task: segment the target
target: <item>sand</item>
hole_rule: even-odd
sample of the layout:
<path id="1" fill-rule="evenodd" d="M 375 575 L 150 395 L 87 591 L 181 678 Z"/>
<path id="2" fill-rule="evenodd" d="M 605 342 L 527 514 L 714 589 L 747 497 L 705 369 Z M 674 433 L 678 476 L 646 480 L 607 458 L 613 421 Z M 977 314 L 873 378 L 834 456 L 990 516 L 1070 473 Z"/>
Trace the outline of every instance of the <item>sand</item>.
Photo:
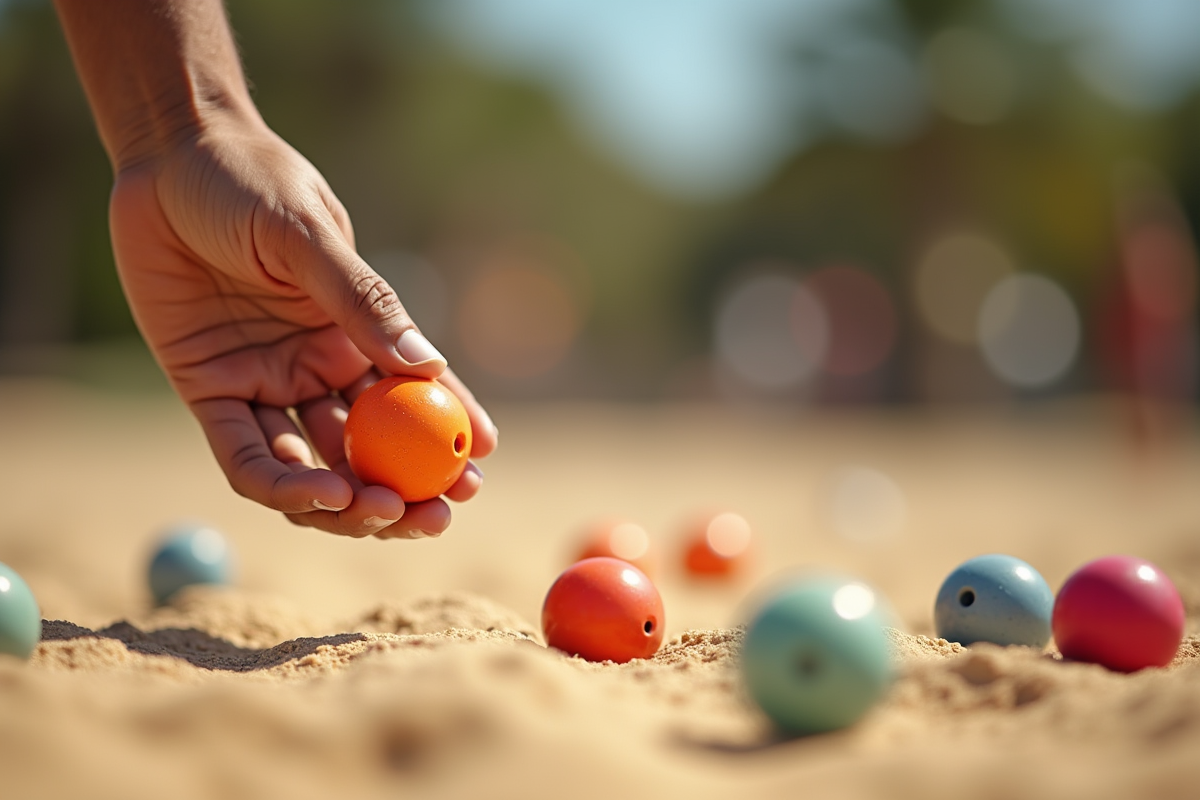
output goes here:
<path id="1" fill-rule="evenodd" d="M 611 797 L 1051 798 L 1200 797 L 1200 441 L 1182 430 L 1151 452 L 1132 448 L 1111 402 L 1083 400 L 1025 408 L 819 412 L 762 408 L 572 405 L 495 407 L 503 438 L 480 498 L 458 508 L 452 529 L 437 541 L 349 541 L 298 528 L 230 492 L 187 413 L 170 396 L 105 394 L 66 383 L 0 381 L 0 441 L 4 449 L 0 558 L 27 578 L 46 617 L 43 641 L 28 663 L 0 656 L 0 795 L 6 798 Z M 964 647 L 932 638 L 932 601 L 942 577 L 966 557 L 999 550 L 1028 560 L 1057 588 L 1076 565 L 1117 551 L 1152 559 L 1175 578 L 1189 609 L 1189 634 L 1172 666 L 1125 675 L 1024 648 Z M 819 566 L 872 581 L 894 607 L 893 649 L 900 677 L 886 699 L 856 726 L 836 734 L 782 739 L 745 697 L 737 673 L 740 627 L 760 590 L 794 568 Z M 668 638 L 656 658 L 622 665 L 587 663 L 544 648 L 538 624 L 541 599 L 589 520 L 614 513 L 641 521 L 657 538 Z M 183 518 L 201 519 L 225 531 L 239 559 L 234 587 L 187 589 L 163 608 L 152 608 L 144 575 L 147 557 L 161 528 Z M 738 509 L 754 524 L 758 548 L 751 573 L 727 585 L 689 581 L 676 567 L 682 526 L 696 511 L 715 507 Z M 904 490 L 904 528 L 863 542 L 838 535 L 827 490 L 841 468 L 855 463 L 883 470 Z"/>

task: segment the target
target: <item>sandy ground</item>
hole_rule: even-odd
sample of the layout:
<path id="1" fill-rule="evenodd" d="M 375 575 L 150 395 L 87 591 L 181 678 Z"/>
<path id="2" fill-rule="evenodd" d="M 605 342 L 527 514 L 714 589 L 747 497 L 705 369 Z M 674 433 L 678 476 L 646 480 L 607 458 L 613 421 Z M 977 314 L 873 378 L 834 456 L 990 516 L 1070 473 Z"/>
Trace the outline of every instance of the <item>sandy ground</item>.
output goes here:
<path id="1" fill-rule="evenodd" d="M 13 798 L 518 797 L 1197 797 L 1200 785 L 1200 439 L 1184 430 L 1153 454 L 1133 452 L 1111 403 L 1078 402 L 1026 408 L 838 412 L 687 406 L 522 406 L 492 408 L 502 432 L 500 452 L 485 462 L 486 487 L 438 541 L 349 541 L 295 527 L 230 492 L 190 417 L 171 396 L 101 393 L 68 383 L 0 381 L 1 559 L 27 578 L 46 617 L 44 640 L 29 663 L 0 656 L 0 796 Z M 1034 564 L 1055 589 L 1078 564 L 1117 551 L 1152 559 L 1174 576 L 1189 606 L 1190 632 L 1173 667 L 1125 676 L 1020 648 L 960 647 L 932 638 L 932 601 L 942 578 L 962 560 L 986 552 L 1008 552 Z M 901 677 L 884 703 L 847 732 L 805 739 L 780 739 L 744 697 L 737 673 L 738 631 L 756 587 L 791 568 L 815 565 L 858 576 L 878 586 L 896 610 L 895 650 Z M 613 514 L 641 521 L 657 538 L 668 638 L 657 658 L 618 666 L 589 664 L 543 648 L 538 627 L 541 600 L 590 520 Z M 223 529 L 238 555 L 235 588 L 187 590 L 166 608 L 152 609 L 144 573 L 149 553 L 164 526 L 190 517 Z M 685 521 L 706 508 L 736 509 L 753 523 L 758 549 L 751 574 L 727 585 L 689 581 L 677 567 Z M 903 490 L 908 515 L 902 531 L 865 542 L 839 536 L 828 509 L 831 481 L 848 464 L 886 471 Z"/>

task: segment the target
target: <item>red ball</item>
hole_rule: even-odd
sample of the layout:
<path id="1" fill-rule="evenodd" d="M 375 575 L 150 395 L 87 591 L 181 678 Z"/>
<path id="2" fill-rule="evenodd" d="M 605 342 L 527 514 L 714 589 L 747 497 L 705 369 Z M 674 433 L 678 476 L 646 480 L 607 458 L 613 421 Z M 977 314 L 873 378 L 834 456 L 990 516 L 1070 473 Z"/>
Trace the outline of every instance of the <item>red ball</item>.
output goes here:
<path id="1" fill-rule="evenodd" d="M 656 653 L 663 639 L 664 610 L 659 593 L 646 575 L 626 561 L 609 557 L 596 557 L 579 561 L 560 574 L 548 592 L 542 610 L 542 627 L 548 645 L 572 655 L 578 655 L 590 661 L 609 661 L 624 663 L 634 658 L 649 658 Z"/>
<path id="2" fill-rule="evenodd" d="M 1087 563 L 1074 572 L 1058 591 L 1053 611 L 1052 628 L 1057 646 L 1065 658 L 1100 664 L 1116 671 L 1131 672 L 1147 667 L 1161 667 L 1170 663 L 1176 654 L 1184 633 L 1185 611 L 1181 598 L 1171 581 L 1152 563 L 1129 556 L 1109 556 Z"/>
<path id="3" fill-rule="evenodd" d="M 739 515 L 730 511 L 697 518 L 688 530 L 683 565 L 688 574 L 694 577 L 715 578 L 729 578 L 746 570 L 750 559 L 752 533 L 749 523 Z"/>

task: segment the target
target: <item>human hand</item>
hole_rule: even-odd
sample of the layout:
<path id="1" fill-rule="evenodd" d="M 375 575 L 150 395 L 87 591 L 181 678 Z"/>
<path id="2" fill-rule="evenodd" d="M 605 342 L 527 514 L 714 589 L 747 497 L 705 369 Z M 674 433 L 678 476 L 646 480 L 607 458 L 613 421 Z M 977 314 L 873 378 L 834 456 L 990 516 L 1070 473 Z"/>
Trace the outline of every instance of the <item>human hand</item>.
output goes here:
<path id="1" fill-rule="evenodd" d="M 486 412 L 417 329 L 392 288 L 357 255 L 349 216 L 317 170 L 255 116 L 217 111 L 159 153 L 118 169 L 110 207 L 110 225 L 118 270 L 137 323 L 168 378 L 200 422 L 220 466 L 237 493 L 283 513 L 294 523 L 353 537 L 408 538 L 439 535 L 450 523 L 450 509 L 442 498 L 407 505 L 390 488 L 363 485 L 348 468 L 342 434 L 349 402 L 384 373 L 437 378 L 462 400 L 472 424 L 472 457 L 486 457 L 497 445 L 497 432 Z M 478 492 L 483 474 L 472 463 L 444 496 L 463 502 Z"/>

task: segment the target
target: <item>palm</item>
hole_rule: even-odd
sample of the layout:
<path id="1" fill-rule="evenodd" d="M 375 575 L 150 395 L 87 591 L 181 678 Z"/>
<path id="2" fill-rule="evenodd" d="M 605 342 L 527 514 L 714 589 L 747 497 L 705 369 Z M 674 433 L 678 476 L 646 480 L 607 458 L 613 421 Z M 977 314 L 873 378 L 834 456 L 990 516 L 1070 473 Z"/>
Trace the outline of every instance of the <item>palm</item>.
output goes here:
<path id="1" fill-rule="evenodd" d="M 441 499 L 406 506 L 392 490 L 360 484 L 347 466 L 341 437 L 348 403 L 380 375 L 374 364 L 423 374 L 396 355 L 397 330 L 412 327 L 393 290 L 354 253 L 352 230 L 346 213 L 317 170 L 264 126 L 227 130 L 181 144 L 166 157 L 119 173 L 109 208 L 114 250 L 121 279 L 138 325 L 167 376 L 198 419 L 224 472 L 237 492 L 284 513 L 295 522 L 353 536 L 408 537 L 439 534 L 449 523 L 449 509 Z M 444 365 L 428 367 L 464 401 L 472 421 L 477 458 L 495 447 L 495 430 L 479 403 Z M 466 500 L 478 490 L 482 474 L 472 466 L 446 494 L 454 500 Z M 316 455 L 333 470 L 320 468 Z"/>
<path id="2" fill-rule="evenodd" d="M 257 175 L 238 175 L 213 152 L 201 161 L 193 150 L 179 163 L 157 173 L 122 174 L 113 195 L 111 212 L 117 263 L 125 288 L 146 339 L 174 385 L 187 402 L 225 397 L 287 408 L 347 386 L 370 368 L 370 363 L 307 293 L 297 287 L 290 269 L 277 258 L 284 230 L 262 223 L 276 197 L 247 190 Z M 269 155 L 311 183 L 308 188 L 314 202 L 319 202 L 320 176 L 301 158 L 284 150 Z M 180 174 L 186 184 L 178 188 Z"/>

